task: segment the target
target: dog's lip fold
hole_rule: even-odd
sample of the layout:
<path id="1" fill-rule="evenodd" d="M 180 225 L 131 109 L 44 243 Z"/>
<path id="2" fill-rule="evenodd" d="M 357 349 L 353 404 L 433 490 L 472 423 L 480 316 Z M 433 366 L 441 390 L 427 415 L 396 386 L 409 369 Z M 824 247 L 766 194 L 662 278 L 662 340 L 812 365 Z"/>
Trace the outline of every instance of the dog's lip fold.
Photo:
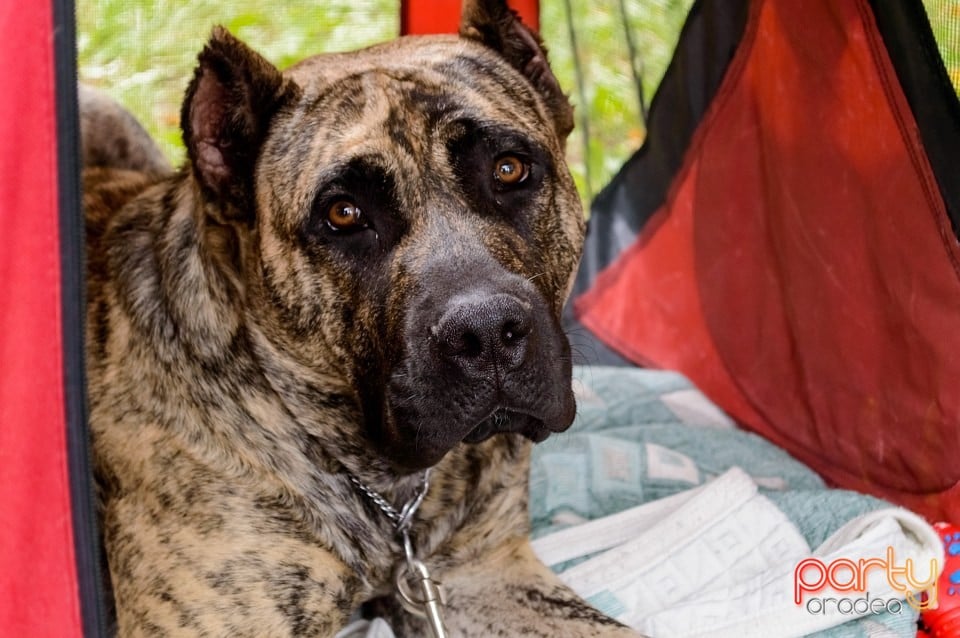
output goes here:
<path id="1" fill-rule="evenodd" d="M 482 442 L 498 433 L 518 433 L 535 442 L 542 442 L 551 434 L 552 429 L 547 426 L 543 419 L 536 415 L 526 411 L 505 407 L 498 407 L 478 423 L 461 440 L 469 444 Z"/>
<path id="2" fill-rule="evenodd" d="M 392 388 L 379 418 L 375 418 L 375 424 L 368 426 L 386 457 L 398 468 L 404 471 L 416 471 L 436 464 L 449 452 L 462 443 L 469 445 L 482 443 L 500 434 L 517 434 L 535 443 L 540 443 L 552 434 L 566 431 L 572 424 L 576 411 L 572 392 L 559 392 L 559 396 L 544 397 L 537 405 L 529 405 L 526 400 L 506 397 L 491 398 L 484 408 L 472 410 L 466 413 L 458 410 L 416 405 L 402 401 L 395 403 L 391 399 L 408 393 L 401 384 Z"/>

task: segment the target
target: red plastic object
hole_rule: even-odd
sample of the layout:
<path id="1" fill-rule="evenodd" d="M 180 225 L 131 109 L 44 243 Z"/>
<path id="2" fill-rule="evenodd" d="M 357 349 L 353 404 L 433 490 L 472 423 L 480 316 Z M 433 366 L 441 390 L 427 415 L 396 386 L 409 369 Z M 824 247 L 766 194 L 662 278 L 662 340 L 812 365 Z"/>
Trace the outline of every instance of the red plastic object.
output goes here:
<path id="1" fill-rule="evenodd" d="M 960 526 L 946 523 L 937 523 L 934 527 L 940 535 L 945 547 L 945 562 L 943 571 L 938 582 L 938 608 L 924 611 L 921 617 L 921 630 L 917 637 L 928 638 L 955 638 L 960 636 Z"/>
<path id="2" fill-rule="evenodd" d="M 458 29 L 462 0 L 401 0 L 401 33 L 405 35 L 416 35 L 450 33 L 456 33 Z M 539 30 L 539 0 L 509 0 L 508 4 L 519 14 L 524 24 L 535 30 Z"/>

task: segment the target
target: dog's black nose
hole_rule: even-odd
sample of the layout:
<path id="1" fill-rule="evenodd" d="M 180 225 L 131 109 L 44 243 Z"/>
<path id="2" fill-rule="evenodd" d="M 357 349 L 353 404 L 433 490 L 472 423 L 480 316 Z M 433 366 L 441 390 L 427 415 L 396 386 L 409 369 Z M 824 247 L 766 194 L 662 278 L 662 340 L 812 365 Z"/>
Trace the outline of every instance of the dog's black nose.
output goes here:
<path id="1" fill-rule="evenodd" d="M 440 356 L 458 366 L 462 371 L 471 376 L 488 374 L 493 368 L 500 372 L 516 369 L 525 360 L 533 325 L 529 305 L 507 293 L 463 296 L 454 300 L 431 331 L 438 345 Z"/>

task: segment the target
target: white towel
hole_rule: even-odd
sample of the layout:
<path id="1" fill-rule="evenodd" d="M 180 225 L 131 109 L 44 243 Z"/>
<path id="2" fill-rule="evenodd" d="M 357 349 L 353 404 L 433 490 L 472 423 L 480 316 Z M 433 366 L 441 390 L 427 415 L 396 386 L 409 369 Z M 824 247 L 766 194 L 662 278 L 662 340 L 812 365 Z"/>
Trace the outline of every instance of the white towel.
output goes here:
<path id="1" fill-rule="evenodd" d="M 799 531 L 775 505 L 757 492 L 756 485 L 746 473 L 736 467 L 703 486 L 540 538 L 533 545 L 542 560 L 550 566 L 586 556 L 590 557 L 561 573 L 562 580 L 604 612 L 651 636 L 721 638 L 725 636 L 790 637 L 825 629 L 871 613 L 862 602 L 847 611 L 847 603 L 827 603 L 825 613 L 810 613 L 819 609 L 811 597 L 855 600 L 865 595 L 854 591 L 807 592 L 804 606 L 794 603 L 795 571 L 801 560 L 817 556 L 826 567 L 838 559 L 886 559 L 888 548 L 893 548 L 895 566 L 903 566 L 907 558 L 913 561 L 915 576 L 924 582 L 935 579 L 929 573 L 932 560 L 936 570 L 942 563 L 942 546 L 934 530 L 916 515 L 901 509 L 878 510 L 852 520 L 813 552 Z M 879 566 L 868 572 L 867 587 L 871 599 L 902 600 L 905 594 L 891 585 Z M 836 580 L 843 584 L 845 571 L 840 570 Z M 815 576 L 817 564 L 809 568 Z"/>
<path id="2" fill-rule="evenodd" d="M 351 623 L 335 635 L 334 638 L 395 638 L 394 632 L 388 623 L 383 618 L 376 618 L 372 620 L 357 620 Z"/>

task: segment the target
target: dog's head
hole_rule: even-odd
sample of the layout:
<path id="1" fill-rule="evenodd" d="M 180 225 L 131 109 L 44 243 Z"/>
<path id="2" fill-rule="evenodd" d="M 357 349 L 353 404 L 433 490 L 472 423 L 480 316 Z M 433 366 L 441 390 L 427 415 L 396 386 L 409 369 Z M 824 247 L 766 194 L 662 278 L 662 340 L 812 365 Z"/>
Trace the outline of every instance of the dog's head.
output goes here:
<path id="1" fill-rule="evenodd" d="M 411 469 L 432 465 L 459 442 L 479 442 L 499 432 L 516 432 L 536 441 L 570 426 L 574 416 L 569 349 L 559 316 L 580 254 L 583 231 L 582 209 L 563 159 L 564 141 L 572 127 L 572 110 L 548 67 L 540 40 L 499 1 L 466 3 L 460 36 L 408 37 L 358 52 L 312 57 L 282 73 L 225 31 L 217 29 L 203 52 L 181 116 L 193 175 L 212 221 L 238 228 L 237 272 L 246 315 L 282 354 L 301 365 L 348 378 L 364 417 L 363 436 L 398 468 Z"/>

